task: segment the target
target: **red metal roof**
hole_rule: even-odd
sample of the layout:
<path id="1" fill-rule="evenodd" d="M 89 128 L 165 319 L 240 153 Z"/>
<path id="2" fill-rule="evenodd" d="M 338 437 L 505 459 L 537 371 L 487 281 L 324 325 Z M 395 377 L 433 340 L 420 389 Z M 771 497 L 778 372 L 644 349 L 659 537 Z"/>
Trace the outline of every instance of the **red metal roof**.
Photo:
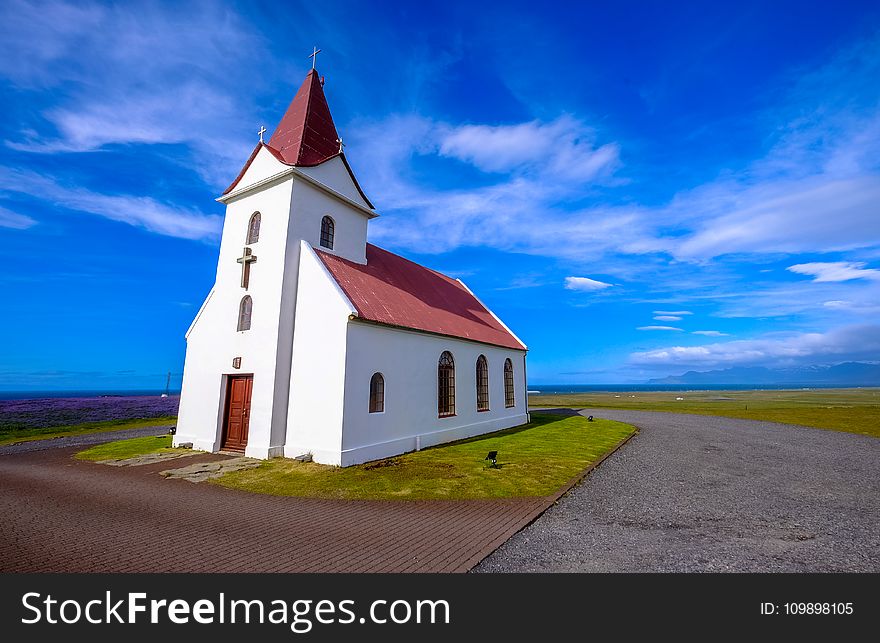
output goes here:
<path id="1" fill-rule="evenodd" d="M 307 75 L 269 141 L 269 146 L 279 152 L 285 163 L 296 166 L 315 166 L 340 153 L 339 136 L 331 116 L 330 111 L 317 71 L 312 69 Z"/>
<path id="2" fill-rule="evenodd" d="M 367 264 L 359 264 L 318 249 L 318 255 L 356 309 L 360 318 L 384 324 L 445 335 L 521 350 L 525 348 L 460 282 L 368 243 L 366 249 Z"/>

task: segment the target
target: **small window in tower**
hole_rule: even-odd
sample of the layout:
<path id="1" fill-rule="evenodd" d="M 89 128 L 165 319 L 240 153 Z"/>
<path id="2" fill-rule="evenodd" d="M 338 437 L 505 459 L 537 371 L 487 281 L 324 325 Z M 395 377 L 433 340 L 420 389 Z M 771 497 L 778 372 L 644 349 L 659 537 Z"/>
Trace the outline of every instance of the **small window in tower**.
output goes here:
<path id="1" fill-rule="evenodd" d="M 252 300 L 250 296 L 246 296 L 241 299 L 239 314 L 238 325 L 237 331 L 242 331 L 249 330 L 251 326 L 252 308 Z"/>
<path id="2" fill-rule="evenodd" d="M 333 219 L 328 216 L 324 216 L 321 223 L 320 245 L 329 249 L 333 249 L 334 243 L 334 237 L 335 225 Z"/>
<path id="3" fill-rule="evenodd" d="M 254 212 L 250 219 L 247 237 L 247 244 L 252 244 L 258 242 L 259 238 L 260 230 L 261 216 L 260 212 Z"/>
<path id="4" fill-rule="evenodd" d="M 382 374 L 377 372 L 372 375 L 370 382 L 370 390 L 369 413 L 384 413 L 384 378 Z"/>

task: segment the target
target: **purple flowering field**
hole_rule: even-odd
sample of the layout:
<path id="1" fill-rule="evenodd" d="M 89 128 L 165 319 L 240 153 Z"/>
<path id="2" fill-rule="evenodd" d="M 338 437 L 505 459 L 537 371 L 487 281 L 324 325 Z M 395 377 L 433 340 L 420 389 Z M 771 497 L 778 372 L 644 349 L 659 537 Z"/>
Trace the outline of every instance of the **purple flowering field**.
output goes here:
<path id="1" fill-rule="evenodd" d="M 38 429 L 51 426 L 70 425 L 96 421 L 125 420 L 166 416 L 176 416 L 178 411 L 179 395 L 173 395 L 166 398 L 158 396 L 119 396 L 48 398 L 17 400 L 0 400 L 0 431 L 12 431 L 24 429 Z"/>

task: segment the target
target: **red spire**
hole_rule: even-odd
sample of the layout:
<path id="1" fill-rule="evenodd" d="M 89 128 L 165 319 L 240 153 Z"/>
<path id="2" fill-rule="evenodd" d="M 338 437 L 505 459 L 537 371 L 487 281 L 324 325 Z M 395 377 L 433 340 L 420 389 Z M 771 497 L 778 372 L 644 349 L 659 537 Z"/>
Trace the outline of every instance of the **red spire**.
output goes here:
<path id="1" fill-rule="evenodd" d="M 315 166 L 338 154 L 340 150 L 339 137 L 331 116 L 318 74 L 313 68 L 306 77 L 269 141 L 268 145 L 279 153 L 285 163 L 296 166 Z"/>

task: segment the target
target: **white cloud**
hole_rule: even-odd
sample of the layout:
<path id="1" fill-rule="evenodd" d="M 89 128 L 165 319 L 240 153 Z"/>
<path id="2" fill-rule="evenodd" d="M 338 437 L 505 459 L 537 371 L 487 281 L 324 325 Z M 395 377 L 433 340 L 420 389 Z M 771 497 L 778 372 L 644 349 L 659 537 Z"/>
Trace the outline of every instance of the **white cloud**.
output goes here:
<path id="1" fill-rule="evenodd" d="M 149 144 L 183 144 L 190 153 L 174 159 L 197 171 L 215 188 L 225 187 L 238 171 L 256 139 L 257 117 L 253 97 L 263 75 L 253 75 L 253 68 L 273 65 L 260 36 L 228 10 L 206 3 L 189 4 L 186 11 L 154 4 L 140 5 L 136 11 L 119 7 L 57 2 L 18 2 L 4 8 L 4 19 L 0 24 L 0 76 L 25 89 L 53 92 L 52 106 L 21 125 L 21 133 L 5 144 L 11 148 L 31 153 L 92 152 L 113 145 Z"/>
<path id="2" fill-rule="evenodd" d="M 27 229 L 37 224 L 37 221 L 27 215 L 23 215 L 12 211 L 0 206 L 0 227 L 15 229 Z"/>
<path id="3" fill-rule="evenodd" d="M 620 153 L 616 142 L 601 172 L 574 172 L 591 178 L 586 184 L 565 175 L 559 168 L 578 165 L 568 157 L 570 151 L 586 163 L 598 162 L 604 146 L 591 143 L 600 136 L 575 116 L 503 126 L 474 124 L 455 127 L 414 117 L 422 122 L 407 143 L 396 130 L 401 118 L 390 119 L 365 133 L 356 146 L 372 156 L 389 135 L 400 148 L 386 171 L 370 157 L 363 183 L 383 186 L 383 200 L 391 193 L 392 208 L 380 201 L 385 218 L 373 225 L 378 241 L 414 250 L 440 252 L 471 244 L 576 261 L 585 269 L 617 274 L 620 269 L 635 273 L 635 257 L 674 257 L 680 275 L 723 255 L 739 261 L 738 255 L 848 251 L 880 247 L 880 217 L 876 217 L 876 203 L 880 202 L 880 96 L 873 81 L 880 72 L 878 39 L 869 40 L 829 58 L 825 66 L 786 80 L 787 95 L 773 97 L 773 108 L 748 117 L 767 123 L 768 152 L 750 164 L 726 170 L 718 179 L 678 191 L 666 204 L 641 205 L 629 195 L 614 192 Z M 487 172 L 505 173 L 496 183 L 442 194 L 400 178 L 390 192 L 384 179 L 389 174 L 409 171 L 411 160 L 423 154 L 438 154 L 468 162 Z M 647 278 L 657 264 L 645 259 L 637 277 Z M 487 229 L 478 240 L 466 233 L 478 221 Z"/>
<path id="4" fill-rule="evenodd" d="M 787 270 L 795 273 L 814 277 L 813 282 L 840 282 L 863 278 L 874 279 L 880 279 L 880 270 L 864 268 L 865 262 L 812 262 L 789 266 Z"/>
<path id="5" fill-rule="evenodd" d="M 652 318 L 656 321 L 665 321 L 669 322 L 674 321 L 681 321 L 683 317 L 674 315 L 657 315 Z"/>
<path id="6" fill-rule="evenodd" d="M 714 330 L 699 330 L 695 331 L 692 331 L 692 334 L 705 336 L 716 337 L 726 336 L 729 334 Z"/>
<path id="7" fill-rule="evenodd" d="M 597 149 L 593 146 L 594 132 L 583 123 L 568 116 L 562 116 L 551 122 L 545 123 L 534 121 L 519 124 L 494 126 L 486 125 L 438 125 L 439 154 L 469 163 L 486 172 L 507 172 L 531 169 L 575 180 L 591 180 L 601 174 L 612 171 L 618 164 L 619 149 L 616 144 L 608 144 Z"/>
<path id="8" fill-rule="evenodd" d="M 218 240 L 222 224 L 222 217 L 164 203 L 150 197 L 126 195 L 110 195 L 93 192 L 80 187 L 67 187 L 46 176 L 27 171 L 14 170 L 0 166 L 0 192 L 15 192 L 37 198 L 68 209 L 96 215 L 163 235 L 186 239 L 212 241 Z"/>
<path id="9" fill-rule="evenodd" d="M 677 316 L 690 315 L 694 314 L 690 311 L 686 310 L 668 311 L 656 310 L 652 312 L 654 315 L 671 316 Z"/>
<path id="10" fill-rule="evenodd" d="M 804 179 L 773 179 L 750 185 L 732 183 L 711 185 L 680 198 L 678 207 L 705 214 L 705 223 L 699 225 L 681 241 L 669 240 L 668 248 L 678 258 L 688 260 L 703 260 L 730 253 L 791 253 L 841 251 L 880 245 L 880 217 L 875 216 L 874 207 L 880 200 L 880 176 L 834 177 L 821 173 Z"/>
<path id="11" fill-rule="evenodd" d="M 696 346 L 674 346 L 630 354 L 630 362 L 637 365 L 662 367 L 671 366 L 700 368 L 709 367 L 725 367 L 739 365 L 763 365 L 780 366 L 818 363 L 829 360 L 841 361 L 850 360 L 876 360 L 880 354 L 880 325 L 853 325 L 832 330 L 825 333 L 797 333 L 746 340 L 739 340 Z"/>
<path id="12" fill-rule="evenodd" d="M 359 123 L 354 128 L 350 150 L 354 169 L 369 194 L 371 185 L 382 186 L 378 206 L 384 216 L 370 226 L 371 238 L 378 242 L 421 252 L 440 253 L 464 246 L 481 246 L 548 256 L 582 258 L 586 249 L 597 256 L 639 234 L 640 223 L 620 208 L 611 209 L 605 214 L 596 211 L 570 210 L 569 203 L 580 198 L 592 187 L 607 180 L 613 164 L 603 163 L 603 170 L 588 180 L 582 168 L 573 174 L 554 170 L 554 160 L 551 156 L 544 164 L 523 160 L 512 153 L 506 159 L 522 163 L 488 185 L 440 190 L 411 178 L 413 159 L 439 154 L 441 141 L 460 129 L 419 116 L 393 116 L 381 122 Z M 479 157 L 471 162 L 489 163 L 489 157 Z M 484 232 L 476 237 L 473 232 L 476 225 Z M 471 158 L 458 148 L 463 161 Z"/>
<path id="13" fill-rule="evenodd" d="M 648 326 L 637 327 L 637 330 L 642 331 L 677 331 L 681 332 L 683 329 L 675 327 L 659 325 L 650 325 Z"/>
<path id="14" fill-rule="evenodd" d="M 580 277 L 570 276 L 565 278 L 565 288 L 569 290 L 584 291 L 593 291 L 600 290 L 613 286 L 611 284 L 585 277 Z"/>

